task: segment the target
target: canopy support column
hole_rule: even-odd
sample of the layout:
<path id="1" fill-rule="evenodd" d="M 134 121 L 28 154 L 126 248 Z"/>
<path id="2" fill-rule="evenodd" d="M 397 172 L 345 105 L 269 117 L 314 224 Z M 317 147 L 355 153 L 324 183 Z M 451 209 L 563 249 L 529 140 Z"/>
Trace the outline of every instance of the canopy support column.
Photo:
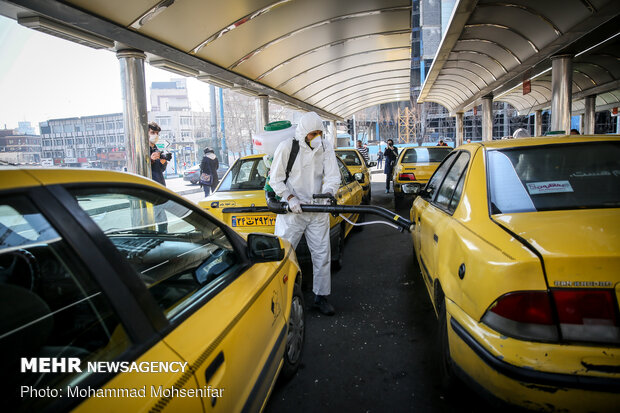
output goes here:
<path id="1" fill-rule="evenodd" d="M 538 137 L 542 136 L 542 110 L 540 109 L 535 111 L 534 122 L 534 127 L 535 131 L 534 132 L 534 136 Z"/>
<path id="2" fill-rule="evenodd" d="M 590 95 L 585 98 L 585 111 L 583 116 L 584 122 L 584 127 L 582 131 L 583 134 L 590 135 L 595 133 L 595 113 L 596 99 L 596 95 Z"/>
<path id="3" fill-rule="evenodd" d="M 260 111 L 262 123 L 262 127 L 263 127 L 269 123 L 269 99 L 268 95 L 258 95 L 258 97 L 260 104 Z M 258 131 L 259 134 L 262 131 Z"/>
<path id="4" fill-rule="evenodd" d="M 551 131 L 563 131 L 569 135 L 571 127 L 572 88 L 572 55 L 559 55 L 551 57 L 552 63 L 552 81 L 551 120 Z"/>
<path id="5" fill-rule="evenodd" d="M 119 60 L 120 67 L 123 107 L 123 118 L 126 141 L 127 159 L 127 171 L 136 174 L 151 178 L 150 155 L 148 139 L 147 99 L 145 81 L 144 63 L 146 56 L 142 51 L 131 49 L 123 49 L 117 51 L 116 55 Z"/>
<path id="6" fill-rule="evenodd" d="M 455 147 L 462 145 L 464 141 L 464 112 L 456 112 L 456 138 Z"/>
<path id="7" fill-rule="evenodd" d="M 331 140 L 332 147 L 335 149 L 337 146 L 337 124 L 335 120 L 331 120 L 330 122 L 331 128 L 331 139 L 327 139 L 330 140 Z"/>
<path id="8" fill-rule="evenodd" d="M 482 141 L 492 141 L 493 135 L 493 95 L 487 95 L 482 98 Z"/>

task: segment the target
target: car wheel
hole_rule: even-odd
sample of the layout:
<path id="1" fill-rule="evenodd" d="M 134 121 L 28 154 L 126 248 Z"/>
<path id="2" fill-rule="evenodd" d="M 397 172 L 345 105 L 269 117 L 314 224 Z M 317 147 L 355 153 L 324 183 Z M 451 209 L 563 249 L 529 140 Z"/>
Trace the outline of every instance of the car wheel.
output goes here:
<path id="1" fill-rule="evenodd" d="M 300 286 L 296 283 L 294 287 L 291 305 L 291 309 L 289 318 L 287 339 L 286 346 L 283 358 L 283 366 L 281 372 L 281 379 L 288 380 L 294 376 L 298 369 L 300 364 L 304 347 L 305 333 L 305 308 L 304 301 Z"/>
<path id="2" fill-rule="evenodd" d="M 438 302 L 439 308 L 439 313 L 438 340 L 440 351 L 440 365 L 441 383 L 442 387 L 447 388 L 451 387 L 455 383 L 456 379 L 452 365 L 452 360 L 450 354 L 449 342 L 448 335 L 447 318 L 445 302 L 445 298 L 442 292 L 440 295 L 441 301 Z"/>
<path id="3" fill-rule="evenodd" d="M 345 236 L 344 230 L 343 226 L 340 226 L 337 241 L 337 250 L 335 255 L 332 255 L 331 266 L 333 270 L 337 271 L 341 269 L 342 267 L 343 256 Z"/>

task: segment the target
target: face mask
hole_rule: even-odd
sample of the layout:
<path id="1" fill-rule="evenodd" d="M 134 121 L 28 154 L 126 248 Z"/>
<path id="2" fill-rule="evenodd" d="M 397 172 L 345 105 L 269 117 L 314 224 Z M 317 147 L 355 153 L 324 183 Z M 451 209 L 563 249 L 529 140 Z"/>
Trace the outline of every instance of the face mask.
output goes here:
<path id="1" fill-rule="evenodd" d="M 314 149 L 320 145 L 321 141 L 321 137 L 322 136 L 318 135 L 310 141 L 310 145 L 312 149 Z"/>
<path id="2" fill-rule="evenodd" d="M 158 142 L 159 138 L 159 136 L 157 135 L 150 135 L 149 137 L 149 141 L 154 144 Z"/>

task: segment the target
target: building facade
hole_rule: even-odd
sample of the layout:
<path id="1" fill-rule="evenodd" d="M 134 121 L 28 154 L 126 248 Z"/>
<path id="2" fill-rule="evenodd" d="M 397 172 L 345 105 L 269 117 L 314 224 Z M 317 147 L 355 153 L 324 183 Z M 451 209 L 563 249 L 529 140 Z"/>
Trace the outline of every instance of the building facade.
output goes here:
<path id="1" fill-rule="evenodd" d="M 14 164 L 29 165 L 39 164 L 41 157 L 41 137 L 33 134 L 21 134 L 18 130 L 6 129 L 0 131 L 0 161 L 2 161 Z"/>
<path id="2" fill-rule="evenodd" d="M 93 167 L 114 170 L 122 170 L 126 165 L 125 138 L 122 113 L 47 120 L 40 123 L 42 152 L 41 163 L 47 165 L 75 167 Z"/>

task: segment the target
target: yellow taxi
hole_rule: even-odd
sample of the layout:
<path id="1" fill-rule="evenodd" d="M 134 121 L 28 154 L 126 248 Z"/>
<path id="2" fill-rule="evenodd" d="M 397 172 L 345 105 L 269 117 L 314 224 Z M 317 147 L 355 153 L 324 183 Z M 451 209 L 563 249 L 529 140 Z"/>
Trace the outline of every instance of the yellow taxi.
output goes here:
<path id="1" fill-rule="evenodd" d="M 5 411 L 71 410 L 82 412 L 180 411 L 231 412 L 262 410 L 278 376 L 292 377 L 300 363 L 304 339 L 304 310 L 299 267 L 290 244 L 270 234 L 240 234 L 202 209 L 151 180 L 131 174 L 92 170 L 0 168 L 0 355 L 2 363 L 0 387 Z"/>
<path id="2" fill-rule="evenodd" d="M 620 404 L 620 321 L 618 304 L 620 293 L 620 138 L 609 136 L 564 136 L 466 144 L 455 149 L 441 164 L 413 204 L 410 216 L 416 227 L 412 233 L 415 254 L 424 280 L 440 322 L 438 339 L 442 352 L 441 365 L 447 381 L 456 376 L 503 401 L 532 409 L 550 411 L 617 411 Z"/>
<path id="3" fill-rule="evenodd" d="M 239 232 L 243 233 L 256 232 L 274 233 L 276 214 L 267 211 L 264 188 L 268 171 L 263 160 L 264 154 L 246 156 L 237 160 L 227 172 L 214 192 L 204 200 L 199 202 L 201 206 Z M 339 205 L 360 205 L 363 195 L 362 188 L 341 160 L 337 158 L 341 176 L 341 185 L 335 196 Z M 330 216 L 330 231 L 332 266 L 336 269 L 341 268 L 345 239 L 354 227 L 340 217 Z M 309 250 L 303 237 L 297 248 L 297 258 L 304 263 L 310 259 Z M 359 218 L 358 214 L 344 215 L 350 222 L 356 222 Z"/>
<path id="4" fill-rule="evenodd" d="M 407 147 L 402 149 L 393 170 L 393 182 L 394 200 L 395 208 L 399 208 L 406 200 L 414 197 L 416 192 L 420 190 L 426 184 L 441 162 L 453 149 L 447 146 L 419 146 L 417 147 Z"/>
<path id="5" fill-rule="evenodd" d="M 335 149 L 336 154 L 344 163 L 349 171 L 361 185 L 363 190 L 363 194 L 362 204 L 369 205 L 371 200 L 371 184 L 370 167 L 376 166 L 376 162 L 372 161 L 367 164 L 365 160 L 359 151 L 355 149 Z"/>

